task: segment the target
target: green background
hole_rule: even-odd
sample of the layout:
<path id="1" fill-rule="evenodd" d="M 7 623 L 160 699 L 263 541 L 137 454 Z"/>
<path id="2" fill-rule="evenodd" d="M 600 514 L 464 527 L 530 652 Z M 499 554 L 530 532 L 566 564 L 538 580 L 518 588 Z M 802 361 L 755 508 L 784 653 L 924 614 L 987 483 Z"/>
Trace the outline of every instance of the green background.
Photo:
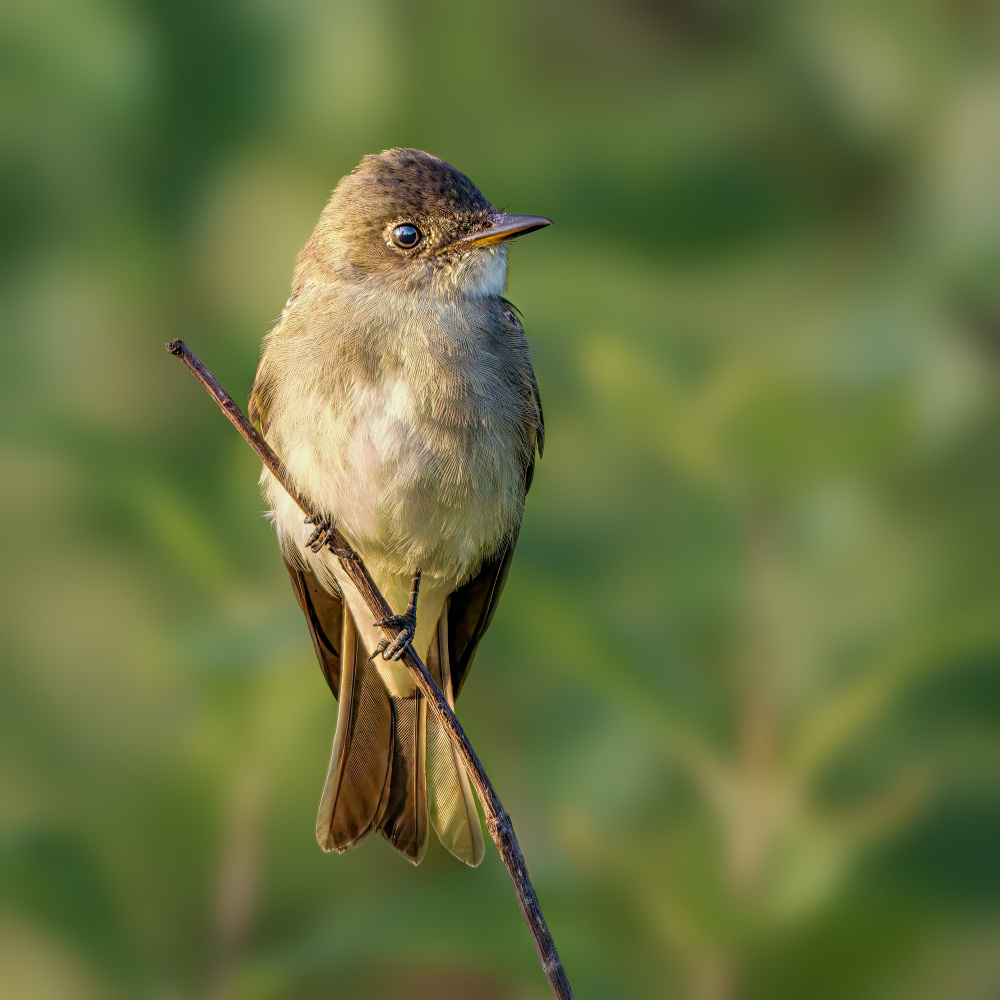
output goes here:
<path id="1" fill-rule="evenodd" d="M 292 264 L 334 183 L 366 153 L 399 144 L 425 148 L 467 172 L 496 204 L 557 221 L 512 249 L 511 299 L 525 312 L 549 427 L 507 593 L 458 708 L 511 815 L 578 998 L 988 1000 L 1000 993 L 1000 17 L 989 0 L 463 3 L 218 0 L 8 0 L 0 14 L 0 224 L 4 350 L 0 374 L 3 578 L 0 713 L 0 995 L 13 998 L 545 998 L 547 991 L 496 850 L 473 872 L 433 845 L 417 870 L 375 838 L 342 856 L 323 856 L 311 832 L 336 718 L 257 493 L 258 462 L 162 343 L 181 335 L 241 402 L 250 391 L 259 343 L 286 299 Z"/>

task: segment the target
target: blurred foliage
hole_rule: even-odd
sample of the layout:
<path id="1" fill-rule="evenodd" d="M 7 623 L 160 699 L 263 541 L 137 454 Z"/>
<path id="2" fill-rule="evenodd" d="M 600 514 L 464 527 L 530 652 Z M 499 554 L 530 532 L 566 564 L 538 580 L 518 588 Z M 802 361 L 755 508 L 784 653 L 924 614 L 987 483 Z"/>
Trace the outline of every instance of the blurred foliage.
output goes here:
<path id="1" fill-rule="evenodd" d="M 161 344 L 182 335 L 238 398 L 247 396 L 261 338 L 285 300 L 292 264 L 333 184 L 366 152 L 413 144 L 454 162 L 498 204 L 553 216 L 558 225 L 514 248 L 511 287 L 535 349 L 549 432 L 507 593 L 459 709 L 512 815 L 578 998 L 985 1000 L 1000 995 L 1000 93 L 1000 8 L 983 0 L 876 2 L 694 0 L 502 4 L 224 0 L 10 0 L 0 14 L 0 293 L 8 333 L 0 379 L 4 587 L 0 727 L 0 994 L 12 997 L 278 998 L 332 996 L 543 998 L 547 991 L 496 852 L 474 873 L 433 847 L 416 871 L 375 840 L 339 858 L 320 854 L 311 829 L 336 717 L 261 510 L 254 457 Z"/>

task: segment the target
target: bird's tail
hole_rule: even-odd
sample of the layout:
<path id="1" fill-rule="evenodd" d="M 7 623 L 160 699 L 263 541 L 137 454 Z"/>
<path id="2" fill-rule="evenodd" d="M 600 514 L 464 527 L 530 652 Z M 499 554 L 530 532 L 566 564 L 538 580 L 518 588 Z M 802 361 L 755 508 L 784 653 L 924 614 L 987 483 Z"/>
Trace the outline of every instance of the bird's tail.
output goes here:
<path id="1" fill-rule="evenodd" d="M 481 824 L 466 769 L 458 758 L 442 725 L 431 710 L 427 720 L 427 777 L 430 819 L 442 843 L 452 854 L 475 868 L 483 860 L 485 849 Z M 455 708 L 450 668 L 448 641 L 448 606 L 446 602 L 427 656 L 426 662 L 429 670 L 439 684 L 450 706 Z"/>
<path id="2" fill-rule="evenodd" d="M 316 827 L 317 839 L 322 849 L 342 851 L 367 836 L 383 819 L 391 794 L 395 755 L 395 731 L 393 705 L 375 665 L 368 657 L 360 642 L 353 618 L 345 604 L 342 617 L 337 725 L 328 773 L 320 804 Z"/>
<path id="3" fill-rule="evenodd" d="M 343 613 L 337 727 L 328 775 L 321 800 L 316 829 L 317 839 L 324 850 L 342 851 L 377 829 L 414 864 L 420 863 L 426 850 L 428 818 L 446 848 L 466 863 L 478 866 L 485 852 L 480 822 L 465 769 L 456 758 L 446 734 L 419 691 L 406 698 L 390 696 L 360 639 L 346 604 Z M 427 666 L 453 705 L 447 647 L 447 613 L 445 609 L 427 654 Z"/>

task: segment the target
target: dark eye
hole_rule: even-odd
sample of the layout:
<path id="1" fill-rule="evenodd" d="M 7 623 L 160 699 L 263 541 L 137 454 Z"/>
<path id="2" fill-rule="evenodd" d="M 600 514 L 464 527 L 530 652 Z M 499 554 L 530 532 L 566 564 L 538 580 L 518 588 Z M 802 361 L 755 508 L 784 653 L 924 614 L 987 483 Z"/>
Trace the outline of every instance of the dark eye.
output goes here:
<path id="1" fill-rule="evenodd" d="M 402 249 L 410 249 L 416 246 L 421 241 L 422 235 L 420 231 L 414 226 L 407 224 L 402 224 L 394 228 L 391 234 L 392 242 L 398 247 Z"/>

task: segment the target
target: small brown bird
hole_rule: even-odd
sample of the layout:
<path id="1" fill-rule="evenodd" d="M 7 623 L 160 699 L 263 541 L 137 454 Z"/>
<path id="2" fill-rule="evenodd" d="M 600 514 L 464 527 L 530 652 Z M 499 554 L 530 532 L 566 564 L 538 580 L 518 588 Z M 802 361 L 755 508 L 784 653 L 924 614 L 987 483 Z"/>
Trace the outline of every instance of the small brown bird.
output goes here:
<path id="1" fill-rule="evenodd" d="M 507 299 L 507 240 L 551 224 L 546 218 L 503 214 L 491 205 L 466 175 L 419 149 L 395 149 L 367 157 L 335 189 L 298 261 L 288 302 L 266 341 L 250 401 L 250 413 L 319 517 L 310 525 L 266 469 L 262 479 L 296 597 L 307 620 L 319 662 L 339 705 L 331 762 L 317 821 L 317 837 L 323 849 L 342 851 L 376 829 L 415 864 L 425 855 L 429 820 L 447 849 L 472 866 L 483 860 L 484 841 L 469 780 L 444 731 L 398 659 L 411 641 L 453 706 L 504 586 L 544 430 L 541 403 L 522 326 Z M 392 620 L 405 631 L 389 646 L 325 542 L 334 521 L 359 553 L 391 606 L 407 608 Z"/>

